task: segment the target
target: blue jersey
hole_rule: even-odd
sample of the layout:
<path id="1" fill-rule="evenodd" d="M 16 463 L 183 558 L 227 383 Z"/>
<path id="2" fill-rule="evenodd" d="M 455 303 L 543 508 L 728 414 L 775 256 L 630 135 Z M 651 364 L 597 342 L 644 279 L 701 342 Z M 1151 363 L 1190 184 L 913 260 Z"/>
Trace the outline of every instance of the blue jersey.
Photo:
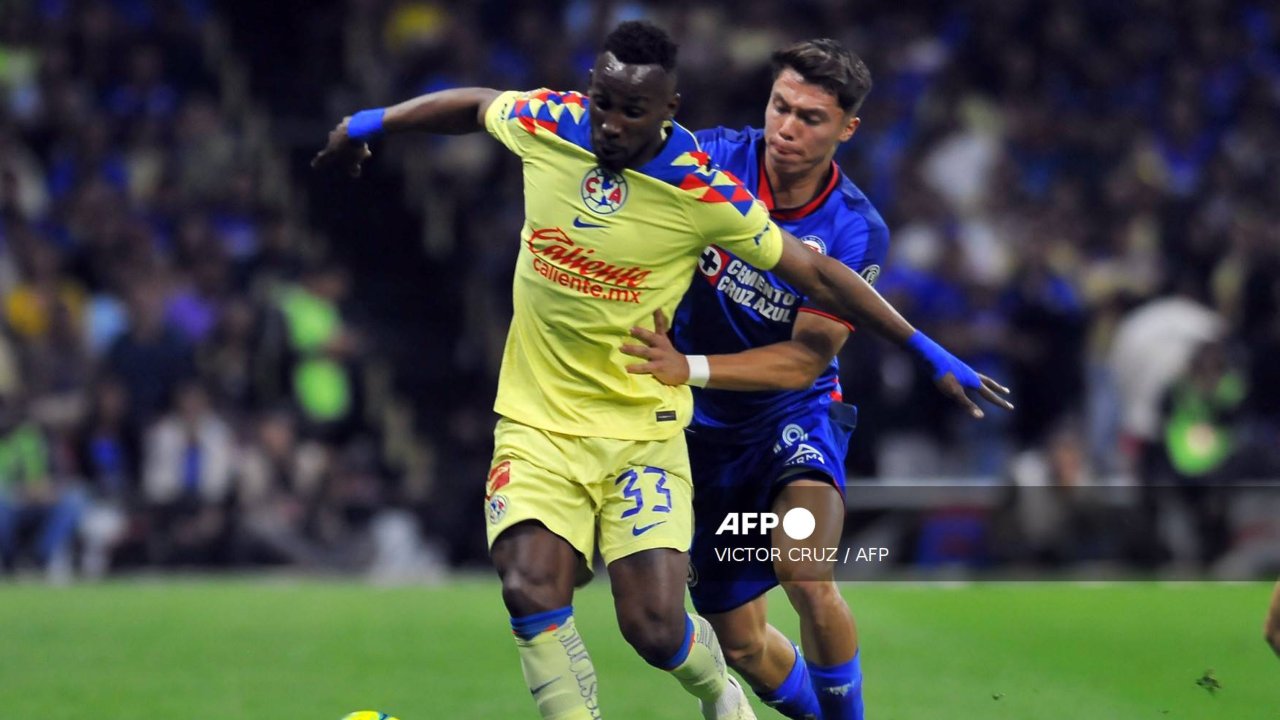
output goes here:
<path id="1" fill-rule="evenodd" d="M 704 251 L 690 287 L 676 313 L 673 326 L 675 345 L 683 354 L 728 354 L 789 340 L 798 312 L 812 312 L 831 317 L 810 305 L 801 293 L 770 272 L 760 271 L 725 249 L 712 245 Z M 873 284 L 886 257 L 889 235 L 887 226 L 865 195 L 832 163 L 829 180 L 815 198 L 801 208 L 776 209 L 763 165 L 763 131 L 752 128 L 737 131 L 719 128 L 695 133 L 702 148 L 723 170 L 734 175 L 765 204 L 775 222 L 814 250 L 838 259 Z M 834 359 L 811 388 L 800 391 L 744 392 L 694 388 L 695 411 L 690 427 L 700 438 L 738 442 L 755 440 L 772 431 L 776 420 L 798 410 L 840 399 L 838 364 Z"/>

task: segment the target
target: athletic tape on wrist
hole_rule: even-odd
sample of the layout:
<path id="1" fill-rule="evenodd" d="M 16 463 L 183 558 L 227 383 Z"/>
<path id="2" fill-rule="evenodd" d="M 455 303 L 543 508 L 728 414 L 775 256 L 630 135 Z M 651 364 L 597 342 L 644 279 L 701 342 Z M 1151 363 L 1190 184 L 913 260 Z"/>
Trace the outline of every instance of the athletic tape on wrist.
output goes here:
<path id="1" fill-rule="evenodd" d="M 917 330 L 908 340 L 906 345 L 927 362 L 933 372 L 933 379 L 938 380 L 948 373 L 952 373 L 963 387 L 975 389 L 981 386 L 981 380 L 971 368 L 923 333 Z"/>
<path id="2" fill-rule="evenodd" d="M 689 376 L 685 384 L 697 387 L 705 387 L 709 381 L 710 377 L 710 368 L 708 358 L 704 355 L 687 355 L 686 358 L 689 372 Z"/>
<path id="3" fill-rule="evenodd" d="M 383 123 L 385 112 L 385 107 L 357 112 L 348 123 L 347 136 L 358 141 L 366 141 L 381 134 L 383 130 Z"/>

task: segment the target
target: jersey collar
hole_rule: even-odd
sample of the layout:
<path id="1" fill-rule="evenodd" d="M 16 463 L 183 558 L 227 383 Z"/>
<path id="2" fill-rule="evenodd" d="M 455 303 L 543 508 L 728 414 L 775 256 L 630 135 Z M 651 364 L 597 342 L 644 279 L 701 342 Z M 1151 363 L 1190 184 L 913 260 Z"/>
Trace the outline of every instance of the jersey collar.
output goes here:
<path id="1" fill-rule="evenodd" d="M 686 137 L 690 133 L 673 121 L 669 120 L 663 123 L 661 130 L 663 143 L 656 155 L 642 166 L 630 169 L 645 175 L 660 176 L 663 170 L 671 166 L 674 160 L 688 150 Z"/>
<path id="2" fill-rule="evenodd" d="M 802 206 L 791 208 L 776 208 L 774 192 L 769 181 L 765 165 L 763 142 L 758 152 L 758 178 L 757 197 L 764 203 L 774 220 L 789 221 L 799 220 L 812 214 L 822 206 L 838 185 L 840 174 L 839 166 L 832 160 L 827 183 L 822 188 L 814 197 Z"/>

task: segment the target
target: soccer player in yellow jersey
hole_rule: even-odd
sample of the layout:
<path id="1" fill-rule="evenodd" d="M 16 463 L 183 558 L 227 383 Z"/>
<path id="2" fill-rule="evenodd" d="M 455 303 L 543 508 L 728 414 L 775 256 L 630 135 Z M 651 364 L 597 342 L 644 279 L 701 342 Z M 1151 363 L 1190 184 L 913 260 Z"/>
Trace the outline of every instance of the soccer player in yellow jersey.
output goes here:
<path id="1" fill-rule="evenodd" d="M 669 317 L 682 296 L 701 251 L 712 242 L 762 269 L 772 269 L 829 311 L 916 349 L 933 367 L 941 389 L 979 415 L 965 388 L 1001 405 L 998 384 L 981 377 L 916 331 L 845 265 L 814 253 L 778 228 L 737 178 L 715 168 L 688 131 L 672 121 L 677 108 L 674 42 L 649 23 L 627 22 L 608 35 L 591 74 L 588 95 L 554 91 L 507 92 L 478 88 L 450 89 L 346 118 L 334 129 L 312 165 L 338 167 L 355 176 L 370 152 L 365 141 L 381 133 L 411 130 L 456 134 L 485 130 L 523 159 L 525 218 L 513 289 L 514 311 L 499 380 L 494 460 L 489 475 L 485 510 L 489 541 L 528 687 L 544 719 L 600 718 L 595 672 L 572 618 L 573 588 L 587 578 L 597 544 L 608 569 L 621 633 L 646 661 L 669 672 L 700 701 L 704 718 L 754 718 L 743 691 L 725 672 L 722 655 L 709 624 L 683 610 L 692 522 L 690 474 L 683 432 L 692 412 L 689 390 L 626 371 L 629 332 L 661 310 Z"/>

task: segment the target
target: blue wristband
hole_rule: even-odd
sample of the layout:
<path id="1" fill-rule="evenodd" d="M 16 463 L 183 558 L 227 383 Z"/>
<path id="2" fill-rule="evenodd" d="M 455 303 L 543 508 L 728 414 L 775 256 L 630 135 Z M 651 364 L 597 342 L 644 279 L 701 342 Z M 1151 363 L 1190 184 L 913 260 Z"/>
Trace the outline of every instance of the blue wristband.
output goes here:
<path id="1" fill-rule="evenodd" d="M 952 373 L 960 383 L 962 387 L 973 389 L 981 388 L 981 380 L 975 371 L 923 333 L 917 330 L 908 340 L 906 345 L 927 362 L 933 371 L 933 378 L 936 382 L 948 373 Z"/>
<path id="2" fill-rule="evenodd" d="M 347 131 L 348 137 L 358 141 L 366 141 L 381 134 L 383 130 L 383 123 L 385 108 L 358 111 L 349 121 Z"/>

